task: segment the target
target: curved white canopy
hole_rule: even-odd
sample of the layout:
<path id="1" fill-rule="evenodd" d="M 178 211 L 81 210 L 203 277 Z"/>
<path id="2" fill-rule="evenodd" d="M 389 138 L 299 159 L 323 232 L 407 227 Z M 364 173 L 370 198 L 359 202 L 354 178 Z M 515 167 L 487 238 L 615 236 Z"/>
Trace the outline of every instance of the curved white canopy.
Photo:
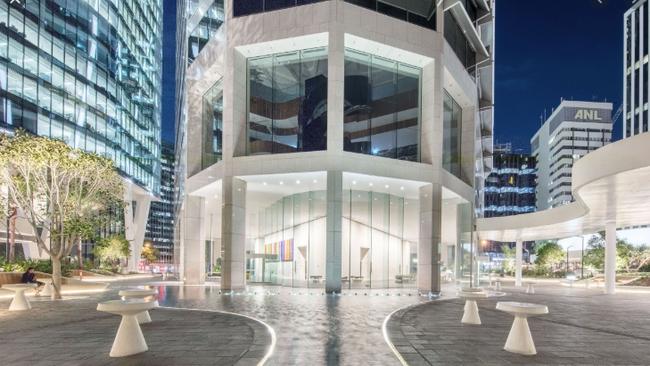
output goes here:
<path id="1" fill-rule="evenodd" d="M 572 170 L 572 191 L 575 202 L 552 209 L 526 214 L 511 216 L 477 219 L 478 236 L 483 239 L 510 242 L 518 240 L 532 240 L 555 239 L 594 233 L 604 229 L 607 222 L 614 222 L 618 228 L 650 224 L 650 133 L 644 133 L 608 145 L 586 155 L 575 163 Z"/>

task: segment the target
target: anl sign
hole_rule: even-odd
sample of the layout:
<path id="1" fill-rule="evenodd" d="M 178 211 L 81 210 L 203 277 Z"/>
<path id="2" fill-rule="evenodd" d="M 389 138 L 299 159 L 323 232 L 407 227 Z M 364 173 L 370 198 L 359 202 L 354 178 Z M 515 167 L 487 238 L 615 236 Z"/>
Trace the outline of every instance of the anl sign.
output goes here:
<path id="1" fill-rule="evenodd" d="M 597 110 L 581 109 L 577 109 L 574 118 L 574 120 L 582 120 L 601 121 L 602 119 L 603 118 L 599 115 L 599 111 Z"/>

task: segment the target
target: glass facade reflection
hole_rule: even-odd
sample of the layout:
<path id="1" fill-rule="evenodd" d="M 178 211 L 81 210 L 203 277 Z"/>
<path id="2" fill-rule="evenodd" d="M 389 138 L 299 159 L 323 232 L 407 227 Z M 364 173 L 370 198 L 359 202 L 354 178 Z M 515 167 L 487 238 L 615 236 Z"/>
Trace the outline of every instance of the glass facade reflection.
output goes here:
<path id="1" fill-rule="evenodd" d="M 233 16 L 236 17 L 282 9 L 308 4 L 320 2 L 325 0 L 233 0 Z"/>
<path id="2" fill-rule="evenodd" d="M 221 80 L 219 80 L 203 95 L 202 102 L 203 107 L 202 116 L 202 155 L 201 162 L 202 170 L 222 159 L 222 152 L 223 146 L 222 142 L 223 134 L 223 92 Z"/>
<path id="3" fill-rule="evenodd" d="M 225 19 L 224 6 L 224 0 L 215 0 L 204 13 L 199 22 L 189 34 L 188 45 L 188 63 L 192 63 L 196 59 L 203 48 L 208 42 L 217 32 L 219 28 L 223 25 Z M 197 4 L 190 3 L 194 9 L 190 9 L 193 13 L 196 9 Z"/>
<path id="4" fill-rule="evenodd" d="M 344 150 L 353 152 L 411 161 L 419 161 L 420 151 L 420 89 L 421 69 L 395 61 L 349 49 L 345 50 L 344 129 Z"/>
<path id="5" fill-rule="evenodd" d="M 326 216 L 326 190 L 299 193 L 280 199 L 266 208 L 259 210 L 257 217 L 257 236 L 251 249 L 247 248 L 248 256 L 246 268 L 248 282 L 269 283 L 295 287 L 324 287 L 325 281 L 325 262 L 326 254 L 325 250 Z"/>
<path id="6" fill-rule="evenodd" d="M 111 158 L 122 173 L 130 177 L 137 183 L 156 193 L 159 188 L 160 166 L 160 126 L 162 7 L 162 1 L 53 0 L 49 1 L 0 1 L 0 127 L 10 131 L 20 128 L 36 134 L 63 140 L 71 146 Z"/>
<path id="7" fill-rule="evenodd" d="M 419 227 L 419 208 L 418 201 L 385 193 L 351 190 L 343 190 L 342 252 L 342 288 L 374 288 L 415 287 L 417 270 L 417 251 Z"/>
<path id="8" fill-rule="evenodd" d="M 443 168 L 459 178 L 463 179 L 461 161 L 461 146 L 462 110 L 459 104 L 445 91 L 443 103 Z"/>
<path id="9" fill-rule="evenodd" d="M 327 48 L 310 49 L 257 57 L 248 59 L 248 90 L 249 94 L 248 117 L 248 155 L 260 154 L 283 153 L 323 150 L 327 148 L 326 140 L 327 128 Z"/>

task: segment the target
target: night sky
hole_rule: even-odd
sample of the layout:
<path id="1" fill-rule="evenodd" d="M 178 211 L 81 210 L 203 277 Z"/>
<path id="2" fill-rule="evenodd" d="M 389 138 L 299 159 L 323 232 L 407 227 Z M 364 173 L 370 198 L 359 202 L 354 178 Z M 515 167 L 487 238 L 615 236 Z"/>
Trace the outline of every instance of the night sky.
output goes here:
<path id="1" fill-rule="evenodd" d="M 633 0 L 496 0 L 495 103 L 495 142 L 512 142 L 514 148 L 529 152 L 529 140 L 540 125 L 540 116 L 545 112 L 550 115 L 551 109 L 559 104 L 561 98 L 579 100 L 612 101 L 615 111 L 622 102 L 623 14 Z M 176 0 L 164 0 L 164 12 L 162 130 L 163 140 L 173 141 L 175 112 L 175 46 Z M 615 138 L 620 138 L 622 127 L 621 117 L 615 124 Z"/>
<path id="2" fill-rule="evenodd" d="M 174 143 L 175 107 L 175 83 L 176 41 L 175 37 L 176 29 L 176 4 L 177 0 L 164 0 L 163 7 L 164 14 L 163 25 L 163 57 L 162 96 L 162 139 L 167 142 Z"/>
<path id="3" fill-rule="evenodd" d="M 560 102 L 561 98 L 579 100 L 609 101 L 614 103 L 614 113 L 622 101 L 623 69 L 623 14 L 632 4 L 632 0 L 603 0 L 602 4 L 597 0 L 497 0 L 496 9 L 495 94 L 495 140 L 501 142 L 512 142 L 514 147 L 529 153 L 530 139 L 540 125 L 540 117 L 546 108 L 547 117 Z M 614 125 L 614 137 L 619 139 L 622 132 L 622 117 Z"/>

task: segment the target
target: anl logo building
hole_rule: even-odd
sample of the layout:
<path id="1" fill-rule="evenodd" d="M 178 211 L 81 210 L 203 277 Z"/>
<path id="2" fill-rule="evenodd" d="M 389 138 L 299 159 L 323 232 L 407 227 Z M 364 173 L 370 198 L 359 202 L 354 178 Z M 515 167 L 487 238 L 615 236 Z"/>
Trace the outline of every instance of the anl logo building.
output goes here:
<path id="1" fill-rule="evenodd" d="M 577 109 L 574 118 L 574 120 L 585 120 L 598 121 L 602 121 L 602 117 L 599 115 L 599 111 L 597 110 L 583 109 Z"/>

